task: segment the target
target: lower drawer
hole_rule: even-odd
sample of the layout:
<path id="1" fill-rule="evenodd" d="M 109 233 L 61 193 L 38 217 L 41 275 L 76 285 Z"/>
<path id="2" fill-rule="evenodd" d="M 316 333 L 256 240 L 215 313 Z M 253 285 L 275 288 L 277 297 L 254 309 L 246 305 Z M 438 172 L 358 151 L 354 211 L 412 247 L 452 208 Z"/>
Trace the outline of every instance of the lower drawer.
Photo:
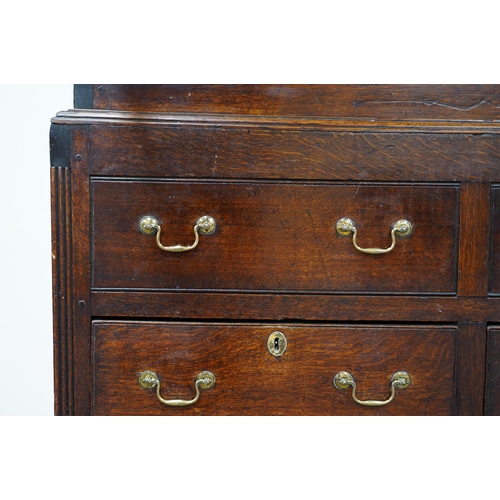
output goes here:
<path id="1" fill-rule="evenodd" d="M 438 326 L 380 326 L 220 324 L 95 321 L 93 325 L 93 414 L 98 415 L 449 415 L 453 413 L 455 341 L 456 327 Z M 385 403 L 390 399 L 390 403 L 365 407 L 366 402 Z M 168 402 L 184 406 L 169 406 L 158 398 Z M 397 372 L 406 372 L 408 376 L 400 374 L 392 381 Z M 408 381 L 412 382 L 406 389 L 401 386 Z M 335 384 L 333 378 L 341 372 Z"/>

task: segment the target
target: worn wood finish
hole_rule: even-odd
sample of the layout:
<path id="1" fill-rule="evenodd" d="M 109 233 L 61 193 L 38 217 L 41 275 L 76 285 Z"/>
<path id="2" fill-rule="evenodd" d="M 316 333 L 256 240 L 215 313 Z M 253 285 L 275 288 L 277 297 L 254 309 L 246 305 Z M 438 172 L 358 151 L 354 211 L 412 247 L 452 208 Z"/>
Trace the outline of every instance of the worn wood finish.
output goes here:
<path id="1" fill-rule="evenodd" d="M 387 321 L 436 323 L 445 322 L 500 322 L 500 298 L 470 298 L 419 296 L 389 296 L 381 294 L 368 296 L 350 295 L 271 293 L 250 293 L 158 291 L 142 291 L 135 289 L 126 291 L 92 291 L 92 316 L 163 318 L 184 318 L 217 320 L 221 319 L 278 321 L 283 320 L 324 321 Z"/>
<path id="2" fill-rule="evenodd" d="M 475 416 L 482 415 L 484 411 L 485 367 L 486 353 L 486 323 L 460 323 L 458 327 L 457 345 L 458 343 L 456 366 L 456 415 L 462 415 Z"/>
<path id="3" fill-rule="evenodd" d="M 52 257 L 53 261 L 52 276 L 53 302 L 54 360 L 54 397 L 55 413 L 59 415 L 70 415 L 73 408 L 73 384 L 74 376 L 72 363 L 73 359 L 73 346 L 72 341 L 73 321 L 72 300 L 73 296 L 72 279 L 73 273 L 72 250 L 71 219 L 71 171 L 64 167 L 51 167 L 52 237 Z"/>
<path id="4" fill-rule="evenodd" d="M 240 290 L 274 290 L 451 293 L 456 291 L 456 260 L 458 187 L 437 185 L 405 185 L 269 183 L 228 183 L 95 180 L 92 184 L 94 245 L 93 250 L 93 285 L 97 288 L 136 288 Z M 162 245 L 191 244 L 194 239 L 193 227 L 200 216 L 211 215 L 218 223 L 215 234 L 201 237 L 199 247 L 182 254 L 169 253 L 159 249 L 154 236 L 143 235 L 138 228 L 140 218 L 150 214 L 160 220 Z M 412 222 L 413 232 L 409 238 L 397 239 L 396 247 L 388 254 L 368 255 L 353 248 L 352 236 L 342 237 L 335 232 L 335 223 L 343 217 L 350 217 L 357 225 L 359 246 L 385 248 L 391 244 L 390 229 L 400 218 Z"/>
<path id="5" fill-rule="evenodd" d="M 353 327 L 349 326 L 188 324 L 96 322 L 94 326 L 94 391 L 93 414 L 98 415 L 218 415 L 450 415 L 453 411 L 453 375 L 456 329 L 449 327 Z M 166 399 L 191 399 L 194 395 L 194 379 L 203 369 L 213 372 L 217 378 L 216 386 L 208 391 L 203 391 L 197 404 L 190 407 L 172 408 L 159 404 L 154 391 L 141 389 L 137 381 L 138 374 L 147 369 L 156 372 L 161 379 L 161 395 Z M 392 404 L 377 408 L 367 408 L 356 404 L 351 397 L 351 391 L 341 392 L 332 383 L 335 374 L 345 369 L 356 378 L 358 399 L 387 400 L 390 394 L 390 379 L 395 372 L 402 370 L 409 372 L 413 383 L 407 390 L 398 391 Z M 287 351 L 280 359 L 270 355 L 266 346 L 267 337 L 276 329 L 285 334 L 288 342 Z"/>
<path id="6" fill-rule="evenodd" d="M 492 224 L 491 252 L 490 285 L 490 292 L 494 294 L 500 294 L 500 186 L 497 185 L 492 187 L 492 214 L 491 218 Z"/>
<path id="7" fill-rule="evenodd" d="M 490 183 L 477 183 L 465 182 L 461 184 L 460 197 L 460 240 L 458 272 L 458 296 L 470 296 L 483 297 L 487 295 L 488 291 L 489 265 L 490 237 Z"/>
<path id="8" fill-rule="evenodd" d="M 88 229 L 90 225 L 90 204 L 89 181 L 87 165 L 88 155 L 87 151 L 88 137 L 87 127 L 75 127 L 72 132 L 72 155 L 71 159 L 72 201 L 71 221 L 72 243 L 73 288 L 72 304 L 74 321 L 73 326 L 73 349 L 74 353 L 73 366 L 75 375 L 74 386 L 74 415 L 88 415 L 90 411 L 91 391 L 90 338 L 89 334 L 91 321 L 90 316 L 90 287 L 91 283 L 90 244 Z"/>
<path id="9" fill-rule="evenodd" d="M 500 85 L 93 85 L 75 87 L 75 110 L 62 111 L 53 119 L 50 137 L 52 175 L 55 399 L 57 415 L 151 414 L 162 415 L 500 415 L 498 335 L 500 331 Z M 169 409 L 157 402 L 154 392 L 140 389 L 136 377 L 142 369 L 155 369 L 161 377 L 164 397 L 193 397 L 195 375 L 206 368 L 217 374 L 217 386 L 191 408 Z M 415 382 L 407 391 L 398 391 L 392 404 L 374 410 L 354 404 L 350 391 L 340 393 L 332 384 L 333 376 L 342 369 L 354 373 L 360 399 L 387 399 L 391 374 L 398 370 L 409 370 Z M 137 226 L 142 215 L 154 215 L 160 220 L 164 245 L 192 244 L 194 222 L 205 213 L 218 221 L 216 234 L 201 237 L 199 247 L 185 254 L 169 254 L 157 248 L 154 237 L 141 234 Z M 361 247 L 388 247 L 390 226 L 401 217 L 412 221 L 415 230 L 388 255 L 369 256 L 354 250 L 351 237 L 342 238 L 334 232 L 337 219 L 348 216 L 355 221 Z M 272 330 L 285 330 L 290 342 L 284 357 L 277 360 L 266 351 L 265 339 Z"/>
<path id="10" fill-rule="evenodd" d="M 100 109 L 137 111 L 215 113 L 227 113 L 257 115 L 346 117 L 389 119 L 410 119 L 414 120 L 434 118 L 461 120 L 487 119 L 500 120 L 500 91 L 497 85 L 302 85 L 292 84 L 270 85 L 209 85 L 205 84 L 163 85 L 117 85 L 95 84 L 94 89 L 94 107 Z"/>
<path id="11" fill-rule="evenodd" d="M 488 330 L 487 357 L 487 372 L 486 385 L 485 408 L 485 414 L 489 416 L 500 416 L 500 327 L 496 326 L 492 326 Z"/>
<path id="12" fill-rule="evenodd" d="M 191 177 L 214 178 L 253 178 L 314 180 L 397 181 L 416 181 L 420 182 L 468 180 L 480 181 L 486 179 L 500 181 L 500 174 L 497 166 L 500 156 L 500 136 L 491 134 L 380 133 L 373 124 L 362 132 L 299 130 L 286 131 L 265 127 L 255 129 L 190 126 L 133 126 L 129 127 L 103 126 L 90 126 L 90 170 L 93 175 Z"/>

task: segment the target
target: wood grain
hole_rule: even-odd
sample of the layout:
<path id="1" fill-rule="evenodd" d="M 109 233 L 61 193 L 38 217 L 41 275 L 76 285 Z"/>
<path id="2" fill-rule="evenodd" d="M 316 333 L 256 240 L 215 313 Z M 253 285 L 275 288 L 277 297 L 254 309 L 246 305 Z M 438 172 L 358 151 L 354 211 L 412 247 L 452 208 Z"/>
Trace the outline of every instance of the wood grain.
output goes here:
<path id="1" fill-rule="evenodd" d="M 75 110 L 62 111 L 53 119 L 50 133 L 52 194 L 55 414 L 67 415 L 499 415 L 500 251 L 500 85 L 128 85 L 88 84 L 75 86 Z M 192 398 L 196 374 L 205 369 L 215 372 L 218 384 L 193 407 L 174 409 L 159 404 L 153 391 L 140 389 L 136 377 L 144 369 L 155 369 L 161 378 L 163 397 Z M 193 243 L 193 225 L 201 215 L 213 215 L 218 225 L 215 235 L 203 236 L 196 250 L 183 254 L 167 254 L 137 228 L 143 215 L 153 215 L 161 221 L 163 245 Z M 350 390 L 342 393 L 332 385 L 334 375 L 344 369 L 354 374 L 360 399 L 388 399 L 391 375 L 398 370 L 410 371 L 413 383 L 407 391 L 398 391 L 391 405 L 369 409 L 353 403 Z M 335 224 L 341 216 L 354 219 L 361 247 L 388 247 L 392 223 L 404 217 L 414 225 L 412 237 L 398 241 L 392 253 L 373 257 L 355 251 L 351 239 L 336 235 Z M 276 359 L 266 351 L 266 337 L 274 330 L 284 331 L 289 342 L 285 356 Z"/>
<path id="2" fill-rule="evenodd" d="M 460 239 L 458 273 L 458 296 L 486 296 L 488 292 L 490 239 L 490 183 L 477 183 L 465 182 L 460 185 Z"/>
<path id="3" fill-rule="evenodd" d="M 90 313 L 90 296 L 91 276 L 89 231 L 90 223 L 90 207 L 89 180 L 87 164 L 88 156 L 87 147 L 88 127 L 73 127 L 71 170 L 72 178 L 72 198 L 71 229 L 72 233 L 73 299 L 72 303 L 74 320 L 73 327 L 73 344 L 74 356 L 73 360 L 75 377 L 74 382 L 74 415 L 88 415 L 90 411 L 91 397 L 90 334 L 89 336 L 91 322 Z"/>
<path id="4" fill-rule="evenodd" d="M 357 133 L 314 130 L 300 130 L 290 131 L 263 127 L 255 129 L 188 126 L 103 126 L 90 126 L 90 154 L 89 167 L 92 175 L 149 176 L 219 178 L 263 178 L 272 179 L 381 181 L 392 182 L 400 180 L 426 182 L 434 181 L 483 180 L 500 181 L 500 174 L 496 165 L 500 156 L 500 135 L 487 134 L 382 133 L 371 130 Z"/>
<path id="5" fill-rule="evenodd" d="M 489 288 L 491 293 L 496 294 L 500 294 L 500 187 L 496 185 L 492 187 L 491 225 L 491 255 L 490 278 L 490 283 Z"/>
<path id="6" fill-rule="evenodd" d="M 73 297 L 72 280 L 73 271 L 72 250 L 71 217 L 71 172 L 68 168 L 60 167 L 51 167 L 51 174 L 52 238 L 52 263 L 53 318 L 54 374 L 54 410 L 57 415 L 68 415 L 72 413 L 74 392 L 73 387 L 74 374 L 73 369 L 73 346 L 72 341 L 73 319 L 72 301 Z"/>
<path id="7" fill-rule="evenodd" d="M 194 84 L 172 85 L 117 85 L 95 84 L 94 89 L 94 107 L 100 109 L 164 112 L 225 113 L 260 115 L 345 117 L 390 119 L 418 119 L 440 118 L 460 120 L 500 119 L 500 91 L 497 85 L 380 85 L 300 85 L 294 84 L 262 85 L 206 85 Z"/>
<path id="8" fill-rule="evenodd" d="M 456 372 L 456 407 L 455 411 L 457 415 L 472 416 L 484 415 L 485 362 L 486 356 L 486 323 L 460 323 L 458 326 L 457 349 Z"/>
<path id="9" fill-rule="evenodd" d="M 493 326 L 488 329 L 487 352 L 487 372 L 486 383 L 485 406 L 485 415 L 492 416 L 500 416 L 500 327 L 496 326 Z"/>
<path id="10" fill-rule="evenodd" d="M 421 296 L 353 295 L 267 293 L 236 293 L 161 291 L 142 291 L 136 289 L 127 291 L 92 291 L 92 315 L 99 317 L 106 316 L 124 318 L 134 317 L 157 318 L 173 318 L 177 319 L 190 318 L 194 320 L 257 320 L 274 321 L 286 320 L 319 321 L 389 321 L 438 323 L 443 322 L 500 322 L 500 298 L 468 298 Z"/>

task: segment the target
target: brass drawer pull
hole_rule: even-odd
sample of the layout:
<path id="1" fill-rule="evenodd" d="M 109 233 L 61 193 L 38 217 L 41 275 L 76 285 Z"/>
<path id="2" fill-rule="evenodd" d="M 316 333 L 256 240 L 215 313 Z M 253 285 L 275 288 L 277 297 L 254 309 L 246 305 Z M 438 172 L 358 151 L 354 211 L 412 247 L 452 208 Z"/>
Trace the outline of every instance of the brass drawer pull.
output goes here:
<path id="1" fill-rule="evenodd" d="M 377 248 L 362 248 L 357 245 L 357 230 L 353 221 L 349 218 L 342 218 L 337 222 L 336 227 L 337 233 L 342 236 L 349 236 L 352 232 L 353 238 L 353 245 L 358 251 L 369 254 L 382 254 L 387 253 L 393 250 L 396 244 L 396 235 L 400 238 L 405 238 L 410 236 L 412 231 L 412 224 L 406 220 L 399 220 L 392 226 L 391 235 L 392 242 L 391 246 L 385 249 Z"/>
<path id="2" fill-rule="evenodd" d="M 395 390 L 399 389 L 403 390 L 408 388 L 411 384 L 411 380 L 410 376 L 407 372 L 401 371 L 394 374 L 391 379 L 391 395 L 389 399 L 385 401 L 380 401 L 372 400 L 362 401 L 357 398 L 355 393 L 356 389 L 356 384 L 353 377 L 350 373 L 344 371 L 338 373 L 334 378 L 333 383 L 336 388 L 340 390 L 346 390 L 350 386 L 352 386 L 352 397 L 355 402 L 363 406 L 376 407 L 386 405 L 393 401 L 395 394 Z"/>
<path id="3" fill-rule="evenodd" d="M 158 400 L 163 404 L 170 406 L 179 407 L 191 405 L 197 402 L 200 396 L 200 387 L 205 390 L 209 390 L 215 385 L 216 379 L 215 375 L 208 371 L 204 371 L 198 374 L 195 383 L 195 388 L 196 394 L 194 398 L 190 400 L 166 400 L 161 397 L 160 392 L 160 382 L 158 376 L 153 371 L 144 371 L 139 374 L 138 381 L 139 385 L 144 389 L 150 389 L 156 387 L 156 392 Z"/>
<path id="4" fill-rule="evenodd" d="M 172 252 L 185 252 L 194 249 L 199 244 L 199 233 L 206 235 L 212 234 L 216 228 L 216 222 L 211 216 L 204 216 L 199 218 L 194 227 L 195 240 L 193 244 L 188 246 L 176 245 L 167 247 L 162 245 L 160 241 L 161 228 L 157 220 L 151 216 L 145 216 L 140 220 L 139 225 L 140 230 L 145 234 L 150 235 L 156 234 L 156 241 L 159 248 L 165 251 Z"/>

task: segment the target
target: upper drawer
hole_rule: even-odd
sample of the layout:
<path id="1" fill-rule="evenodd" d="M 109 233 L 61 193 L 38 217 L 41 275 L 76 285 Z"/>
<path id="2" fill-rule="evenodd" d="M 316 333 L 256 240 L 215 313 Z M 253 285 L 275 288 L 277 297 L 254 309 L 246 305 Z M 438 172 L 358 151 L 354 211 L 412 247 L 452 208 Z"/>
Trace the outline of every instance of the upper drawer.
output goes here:
<path id="1" fill-rule="evenodd" d="M 456 257 L 458 190 L 457 185 L 353 184 L 333 184 L 258 182 L 181 181 L 93 179 L 92 184 L 93 214 L 93 286 L 97 288 L 129 288 L 324 292 L 453 293 L 456 288 Z M 155 217 L 161 230 L 160 243 L 167 247 L 178 245 L 189 246 L 195 242 L 194 227 L 200 216 L 210 216 L 216 221 L 216 228 L 212 235 L 200 235 L 198 247 L 186 252 L 171 252 L 160 249 L 154 235 L 142 234 L 139 221 L 146 216 Z M 407 220 L 413 227 L 408 238 L 395 238 L 395 247 L 387 253 L 375 255 L 361 252 L 353 247 L 353 235 L 341 236 L 336 230 L 336 223 L 343 218 L 354 220 L 357 233 L 357 245 L 363 249 L 377 248 L 386 249 L 392 245 L 392 228 L 398 220 Z"/>

